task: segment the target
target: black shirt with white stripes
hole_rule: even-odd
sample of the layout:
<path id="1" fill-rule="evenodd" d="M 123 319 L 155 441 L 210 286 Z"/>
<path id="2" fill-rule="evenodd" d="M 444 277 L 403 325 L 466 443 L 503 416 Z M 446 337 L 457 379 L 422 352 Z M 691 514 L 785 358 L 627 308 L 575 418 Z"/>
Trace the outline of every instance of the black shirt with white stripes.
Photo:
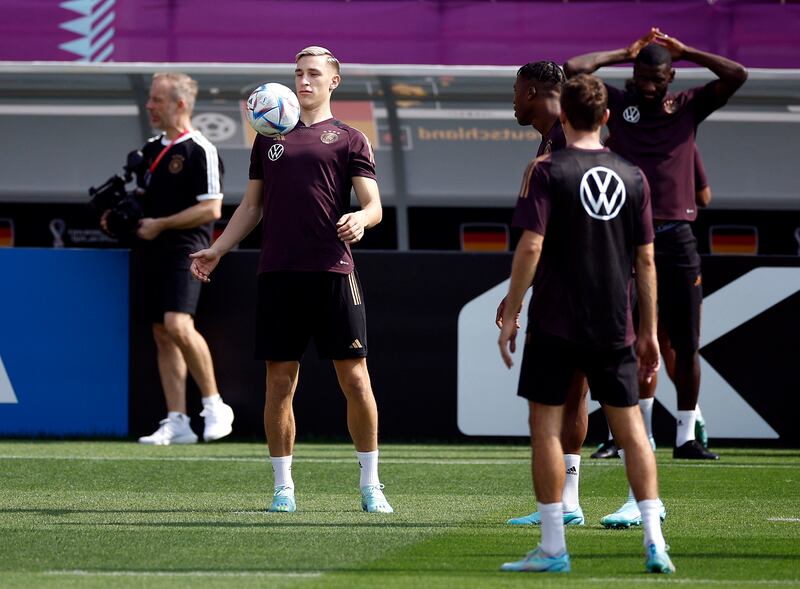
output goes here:
<path id="1" fill-rule="evenodd" d="M 224 168 L 215 146 L 198 131 L 194 130 L 176 141 L 164 154 L 153 171 L 141 200 L 145 216 L 157 218 L 172 215 L 206 200 L 223 198 L 221 180 Z M 189 268 L 188 253 L 209 247 L 213 224 L 208 223 L 194 228 L 164 231 L 154 241 L 143 244 L 147 249 L 157 253 L 181 268 Z M 142 148 L 146 166 L 150 167 L 169 143 L 164 134 L 153 138 Z"/>

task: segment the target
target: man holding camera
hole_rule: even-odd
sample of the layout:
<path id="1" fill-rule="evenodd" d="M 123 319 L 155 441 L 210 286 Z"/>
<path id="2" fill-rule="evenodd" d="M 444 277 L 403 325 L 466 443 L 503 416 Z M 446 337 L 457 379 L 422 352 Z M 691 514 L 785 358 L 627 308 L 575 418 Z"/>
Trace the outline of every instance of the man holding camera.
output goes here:
<path id="1" fill-rule="evenodd" d="M 158 73 L 154 76 L 146 105 L 151 125 L 164 132 L 149 141 L 142 149 L 146 170 L 143 180 L 144 193 L 140 198 L 144 216 L 138 223 L 136 247 L 144 262 L 142 276 L 148 317 L 153 323 L 153 333 L 157 348 L 159 374 L 165 397 L 168 414 L 153 434 L 139 438 L 140 443 L 158 445 L 197 443 L 197 437 L 192 430 L 186 408 L 187 371 L 193 377 L 202 395 L 205 442 L 228 436 L 232 432 L 233 412 L 219 395 L 208 343 L 196 329 L 194 318 L 202 284 L 191 278 L 189 253 L 210 246 L 213 221 L 221 217 L 222 198 L 221 181 L 223 166 L 216 149 L 199 131 L 192 129 L 191 117 L 198 89 L 197 82 L 187 75 L 179 73 Z M 106 227 L 107 212 L 100 223 Z"/>

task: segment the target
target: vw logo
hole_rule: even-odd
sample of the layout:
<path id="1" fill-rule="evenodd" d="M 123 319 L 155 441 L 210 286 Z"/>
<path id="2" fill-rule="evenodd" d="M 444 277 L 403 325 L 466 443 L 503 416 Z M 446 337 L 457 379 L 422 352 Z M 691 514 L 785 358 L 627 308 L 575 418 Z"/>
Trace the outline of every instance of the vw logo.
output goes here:
<path id="1" fill-rule="evenodd" d="M 583 176 L 580 183 L 580 196 L 582 205 L 589 216 L 598 220 L 607 221 L 616 217 L 619 213 L 626 200 L 626 190 L 621 178 L 614 170 L 601 166 L 597 166 L 587 171 Z"/>
<path id="2" fill-rule="evenodd" d="M 284 151 L 284 146 L 279 143 L 272 145 L 269 149 L 267 154 L 269 159 L 272 161 L 276 161 L 280 158 Z"/>
<path id="3" fill-rule="evenodd" d="M 629 106 L 625 108 L 622 114 L 624 120 L 629 123 L 637 123 L 640 119 L 640 112 L 637 106 Z"/>

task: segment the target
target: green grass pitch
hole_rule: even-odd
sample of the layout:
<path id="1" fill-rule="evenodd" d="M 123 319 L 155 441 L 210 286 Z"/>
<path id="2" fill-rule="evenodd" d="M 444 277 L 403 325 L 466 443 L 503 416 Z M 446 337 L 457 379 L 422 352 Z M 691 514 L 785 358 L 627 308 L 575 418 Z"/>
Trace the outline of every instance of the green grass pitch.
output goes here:
<path id="1" fill-rule="evenodd" d="M 669 513 L 664 528 L 678 574 L 669 577 L 644 574 L 641 530 L 604 530 L 598 520 L 621 505 L 627 489 L 620 460 L 589 460 L 587 448 L 582 465 L 581 498 L 588 525 L 566 530 L 574 571 L 566 575 L 499 573 L 500 563 L 519 558 L 539 541 L 536 528 L 506 526 L 507 517 L 528 513 L 534 507 L 529 476 L 529 449 L 523 445 L 383 445 L 381 475 L 395 515 L 367 514 L 360 511 L 357 464 L 351 448 L 343 444 L 301 444 L 296 448 L 294 470 L 299 512 L 292 514 L 266 514 L 272 482 L 264 445 L 237 443 L 175 447 L 144 447 L 132 442 L 40 442 L 0 441 L 0 587 L 136 587 L 291 588 L 568 587 L 613 588 L 674 586 L 728 588 L 800 587 L 800 450 L 724 449 L 719 463 L 673 461 L 666 449 L 658 452 L 661 492 Z"/>

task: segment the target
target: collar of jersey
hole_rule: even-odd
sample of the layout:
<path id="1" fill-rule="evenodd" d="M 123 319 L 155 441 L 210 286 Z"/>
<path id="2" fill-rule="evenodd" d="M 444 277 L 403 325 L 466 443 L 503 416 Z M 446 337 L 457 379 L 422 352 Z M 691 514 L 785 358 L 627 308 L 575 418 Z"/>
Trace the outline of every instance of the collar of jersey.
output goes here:
<path id="1" fill-rule="evenodd" d="M 331 118 L 315 123 L 309 126 L 305 125 L 302 121 L 303 120 L 298 120 L 296 127 L 314 128 L 320 125 L 327 124 L 336 119 L 334 118 L 336 117 L 331 117 Z"/>
<path id="2" fill-rule="evenodd" d="M 198 129 L 193 129 L 191 132 L 185 135 L 175 142 L 176 145 L 194 137 L 198 133 Z M 166 143 L 164 142 L 167 137 L 165 132 L 158 137 L 158 141 L 161 145 L 166 146 L 170 144 L 170 140 L 166 140 Z"/>

